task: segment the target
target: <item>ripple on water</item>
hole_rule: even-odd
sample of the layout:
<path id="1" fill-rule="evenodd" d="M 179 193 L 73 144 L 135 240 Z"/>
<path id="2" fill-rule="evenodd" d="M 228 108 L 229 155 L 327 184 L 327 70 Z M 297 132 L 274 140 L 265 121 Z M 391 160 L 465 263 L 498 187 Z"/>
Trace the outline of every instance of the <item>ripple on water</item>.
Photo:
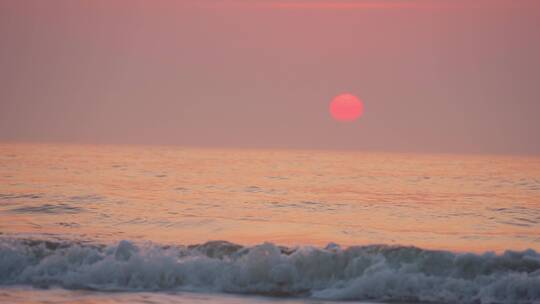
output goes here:
<path id="1" fill-rule="evenodd" d="M 4 200 L 21 199 L 37 199 L 42 197 L 42 194 L 29 193 L 25 194 L 4 194 L 0 193 L 0 200 Z"/>
<path id="2" fill-rule="evenodd" d="M 67 204 L 61 203 L 59 204 L 44 204 L 37 206 L 24 206 L 16 208 L 10 209 L 8 211 L 16 213 L 29 213 L 58 214 L 62 214 L 66 213 L 71 214 L 79 213 L 84 211 L 84 209 L 79 207 L 69 205 Z"/>
<path id="3" fill-rule="evenodd" d="M 514 206 L 507 208 L 486 208 L 491 212 L 493 212 L 496 216 L 490 218 L 496 222 L 500 224 L 504 224 L 508 225 L 524 227 L 532 227 L 540 224 L 540 209 L 534 208 L 529 208 L 521 206 Z"/>

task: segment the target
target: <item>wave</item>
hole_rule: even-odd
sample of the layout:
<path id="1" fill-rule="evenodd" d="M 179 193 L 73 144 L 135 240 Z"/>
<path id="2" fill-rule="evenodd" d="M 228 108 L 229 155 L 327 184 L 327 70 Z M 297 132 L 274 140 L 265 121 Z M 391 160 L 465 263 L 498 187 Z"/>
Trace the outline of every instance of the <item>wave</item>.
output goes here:
<path id="1" fill-rule="evenodd" d="M 540 303 L 540 254 L 533 250 L 519 251 L 507 251 L 499 255 L 491 252 L 479 254 L 429 250 L 412 247 L 379 245 L 357 246 L 344 249 L 335 244 L 329 244 L 326 248 L 304 247 L 289 248 L 268 243 L 247 247 L 223 241 L 214 241 L 199 245 L 183 246 L 164 246 L 151 243 L 136 243 L 124 240 L 112 245 L 100 245 L 79 243 L 70 241 L 54 241 L 2 238 L 0 242 L 0 285 L 30 285 L 36 287 L 61 287 L 69 289 L 87 289 L 105 291 L 153 291 L 166 290 L 201 291 L 283 296 L 294 296 L 333 300 L 360 300 L 453 303 L 506 303 L 511 304 Z"/>

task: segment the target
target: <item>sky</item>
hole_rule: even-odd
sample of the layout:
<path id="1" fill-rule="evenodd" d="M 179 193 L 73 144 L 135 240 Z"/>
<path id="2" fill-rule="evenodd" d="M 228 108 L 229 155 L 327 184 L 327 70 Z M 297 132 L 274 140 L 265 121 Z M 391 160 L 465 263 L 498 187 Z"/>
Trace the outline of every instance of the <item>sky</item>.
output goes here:
<path id="1" fill-rule="evenodd" d="M 0 142 L 53 142 L 266 148 L 346 149 L 363 151 L 522 154 L 540 155 L 540 1 L 381 0 L 359 1 L 167 0 L 0 0 Z M 364 101 L 364 114 L 358 121 L 346 123 L 333 120 L 328 110 L 331 99 L 342 92 L 354 94 Z"/>

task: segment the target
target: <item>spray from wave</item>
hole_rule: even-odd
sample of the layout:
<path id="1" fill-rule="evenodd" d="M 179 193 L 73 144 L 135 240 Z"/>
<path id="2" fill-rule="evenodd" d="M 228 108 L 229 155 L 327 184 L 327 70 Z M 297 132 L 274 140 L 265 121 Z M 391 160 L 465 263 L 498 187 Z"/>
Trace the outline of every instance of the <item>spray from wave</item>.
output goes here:
<path id="1" fill-rule="evenodd" d="M 343 249 L 333 243 L 325 248 L 307 247 L 287 248 L 267 243 L 249 248 L 223 241 L 209 242 L 201 245 L 183 246 L 162 246 L 150 243 L 138 244 L 128 241 L 122 241 L 113 245 L 91 245 L 72 242 L 55 242 L 40 240 L 0 239 L 0 285 L 29 285 L 37 287 L 57 286 L 70 289 L 141 291 L 176 290 L 189 291 L 204 291 L 281 296 L 297 296 L 324 299 L 347 300 L 406 301 L 446 303 L 540 303 L 540 254 L 533 250 L 519 252 L 507 251 L 500 255 L 493 253 L 477 254 L 427 250 L 411 247 L 377 245 L 352 247 Z"/>

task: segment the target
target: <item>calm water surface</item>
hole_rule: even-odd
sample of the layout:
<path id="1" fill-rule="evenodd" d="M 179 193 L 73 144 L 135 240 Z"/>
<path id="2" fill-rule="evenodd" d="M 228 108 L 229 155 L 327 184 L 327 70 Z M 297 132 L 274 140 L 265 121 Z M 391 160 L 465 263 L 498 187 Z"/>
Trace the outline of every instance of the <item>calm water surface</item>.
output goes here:
<path id="1" fill-rule="evenodd" d="M 131 255 L 135 252 L 148 258 L 152 249 L 142 250 L 139 246 L 170 248 L 193 250 L 184 246 L 222 239 L 249 248 L 269 241 L 264 256 L 270 256 L 277 247 L 282 259 L 291 257 L 289 248 L 317 248 L 321 252 L 332 252 L 359 245 L 382 244 L 423 248 L 422 256 L 439 249 L 456 256 L 461 252 L 481 253 L 492 250 L 501 255 L 505 250 L 528 251 L 535 261 L 540 245 L 540 158 L 528 157 L 431 155 L 309 151 L 198 149 L 166 147 L 1 144 L 0 149 L 0 229 L 3 247 L 0 263 L 11 263 L 15 252 L 24 257 L 31 251 L 35 260 L 30 265 L 41 265 L 43 255 L 69 255 L 74 246 L 84 251 L 85 259 L 94 248 L 98 257 Z M 29 274 L 27 280 L 6 267 L 0 270 L 13 274 L 0 280 L 6 284 L 40 285 L 30 279 L 50 270 Z M 305 289 L 307 296 L 325 288 L 314 283 L 308 287 L 290 290 L 292 295 Z M 417 298 L 401 294 L 399 298 L 371 296 L 377 300 L 404 300 Z M 71 289 L 79 289 L 58 279 L 48 283 Z M 321 298 L 340 299 L 358 299 L 353 296 L 333 298 L 328 290 Z M 128 240 L 128 249 L 121 248 L 120 240 Z M 385 250 L 377 246 L 378 253 L 389 259 Z M 285 278 L 277 283 L 288 285 L 287 273 Z M 35 248 L 41 248 L 48 253 L 35 253 Z M 47 245 L 46 240 L 65 245 Z M 212 285 L 212 290 L 230 290 Z M 536 271 L 535 263 L 527 274 Z M 79 284 L 85 288 L 92 287 L 83 282 Z M 65 271 L 82 272 L 68 267 Z M 232 251 L 220 245 L 219 250 Z M 258 288 L 247 290 L 258 294 Z M 533 283 L 540 282 L 536 274 Z M 13 288 L 7 294 L 15 296 Z M 62 248 L 70 249 L 60 254 Z"/>

